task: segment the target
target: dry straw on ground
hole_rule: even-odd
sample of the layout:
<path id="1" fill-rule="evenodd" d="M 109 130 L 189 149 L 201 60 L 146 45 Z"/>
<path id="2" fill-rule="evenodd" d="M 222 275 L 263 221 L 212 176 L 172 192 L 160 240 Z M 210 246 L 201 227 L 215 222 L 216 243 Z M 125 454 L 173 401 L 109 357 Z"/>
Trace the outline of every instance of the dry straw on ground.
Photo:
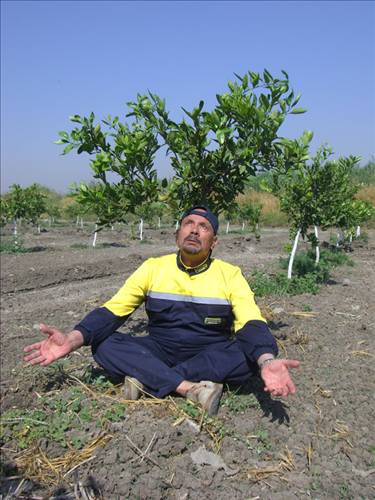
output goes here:
<path id="1" fill-rule="evenodd" d="M 60 457 L 52 459 L 48 457 L 38 445 L 29 448 L 16 456 L 15 461 L 17 465 L 24 473 L 27 478 L 41 484 L 56 485 L 60 483 L 64 480 L 76 469 L 80 466 L 95 458 L 94 452 L 97 448 L 105 446 L 113 436 L 109 434 L 105 433 L 96 438 L 81 450 L 75 450 L 71 449 L 67 453 Z"/>
<path id="2" fill-rule="evenodd" d="M 277 476 L 285 480 L 287 479 L 284 476 L 286 472 L 289 472 L 296 469 L 294 457 L 290 450 L 286 447 L 284 452 L 280 454 L 280 462 L 269 466 L 252 468 L 247 471 L 247 477 L 254 482 L 265 482 L 266 479 L 271 476 Z"/>

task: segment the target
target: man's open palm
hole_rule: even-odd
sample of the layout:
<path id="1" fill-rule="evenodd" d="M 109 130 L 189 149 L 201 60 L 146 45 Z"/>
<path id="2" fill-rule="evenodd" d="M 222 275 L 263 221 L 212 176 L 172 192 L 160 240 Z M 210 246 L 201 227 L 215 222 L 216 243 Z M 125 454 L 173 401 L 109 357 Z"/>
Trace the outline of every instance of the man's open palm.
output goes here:
<path id="1" fill-rule="evenodd" d="M 264 390 L 274 396 L 287 396 L 296 392 L 295 386 L 290 376 L 289 371 L 290 368 L 299 368 L 300 362 L 296 360 L 280 359 L 276 359 L 266 365 L 265 365 L 261 372 L 261 376 L 264 382 L 265 386 Z"/>
<path id="2" fill-rule="evenodd" d="M 66 335 L 57 329 L 41 323 L 40 328 L 41 332 L 49 336 L 45 340 L 29 345 L 24 348 L 24 352 L 29 352 L 30 354 L 24 357 L 25 361 L 33 365 L 39 364 L 42 366 L 46 366 L 58 359 L 66 355 L 72 351 L 72 347 Z"/>

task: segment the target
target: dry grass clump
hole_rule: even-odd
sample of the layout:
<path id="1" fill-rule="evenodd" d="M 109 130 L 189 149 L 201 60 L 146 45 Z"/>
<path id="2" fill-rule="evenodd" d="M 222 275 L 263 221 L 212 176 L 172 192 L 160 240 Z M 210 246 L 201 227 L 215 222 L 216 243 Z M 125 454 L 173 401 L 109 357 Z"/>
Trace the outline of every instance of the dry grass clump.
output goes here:
<path id="1" fill-rule="evenodd" d="M 261 224 L 272 226 L 278 226 L 287 224 L 287 215 L 280 211 L 280 204 L 278 198 L 270 193 L 264 192 L 260 192 L 251 190 L 239 195 L 236 200 L 239 204 L 252 203 L 260 204 L 262 207 L 260 220 Z"/>
<path id="2" fill-rule="evenodd" d="M 270 476 L 281 476 L 285 473 L 296 469 L 294 458 L 293 455 L 286 446 L 284 453 L 280 453 L 280 463 L 276 464 L 265 467 L 260 467 L 252 468 L 247 471 L 247 477 L 254 482 L 259 482 L 264 481 Z"/>
<path id="3" fill-rule="evenodd" d="M 375 205 L 375 185 L 371 185 L 362 188 L 359 190 L 355 197 L 360 200 L 366 201 L 370 202 L 374 207 Z"/>
<path id="4" fill-rule="evenodd" d="M 112 437 L 110 434 L 103 434 L 96 438 L 84 448 L 80 450 L 71 449 L 67 453 L 60 457 L 54 458 L 48 458 L 41 448 L 38 446 L 31 447 L 18 455 L 15 459 L 17 465 L 23 472 L 26 477 L 41 484 L 53 485 L 57 485 L 76 469 L 81 465 L 95 458 L 94 453 L 97 448 L 105 446 Z"/>
<path id="5" fill-rule="evenodd" d="M 238 195 L 237 200 L 238 204 L 253 203 L 258 203 L 262 205 L 262 213 L 276 212 L 280 212 L 280 204 L 278 198 L 271 194 L 272 193 L 253 191 L 249 191 L 245 193 Z"/>

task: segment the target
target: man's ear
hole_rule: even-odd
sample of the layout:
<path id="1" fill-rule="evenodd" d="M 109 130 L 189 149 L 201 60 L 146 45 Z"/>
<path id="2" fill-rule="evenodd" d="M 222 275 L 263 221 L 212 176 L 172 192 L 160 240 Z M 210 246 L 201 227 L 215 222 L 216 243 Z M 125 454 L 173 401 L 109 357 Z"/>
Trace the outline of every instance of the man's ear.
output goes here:
<path id="1" fill-rule="evenodd" d="M 214 248 L 218 243 L 218 239 L 216 235 L 215 235 L 212 242 L 211 246 L 211 250 L 215 249 Z"/>

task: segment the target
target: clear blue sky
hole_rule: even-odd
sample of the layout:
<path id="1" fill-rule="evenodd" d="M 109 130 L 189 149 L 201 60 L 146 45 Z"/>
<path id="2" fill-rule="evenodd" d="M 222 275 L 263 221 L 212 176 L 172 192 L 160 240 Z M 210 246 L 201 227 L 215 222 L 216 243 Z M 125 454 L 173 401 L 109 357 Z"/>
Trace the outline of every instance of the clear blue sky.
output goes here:
<path id="1" fill-rule="evenodd" d="M 26 186 L 35 181 L 63 193 L 67 192 L 70 183 L 91 179 L 88 157 L 71 152 L 68 156 L 60 156 L 61 149 L 53 143 L 59 130 L 70 130 L 69 114 L 94 112 L 101 119 L 109 113 L 123 117 L 127 111 L 126 102 L 149 90 L 165 98 L 172 116 L 178 117 L 181 105 L 189 109 L 203 99 L 210 110 L 214 104 L 216 93 L 225 91 L 227 81 L 233 79 L 233 73 L 244 74 L 248 69 L 261 71 L 265 68 L 277 76 L 282 68 L 287 71 L 294 91 L 302 93 L 300 105 L 308 109 L 307 114 L 288 117 L 280 132 L 284 136 L 297 137 L 306 129 L 314 131 L 313 150 L 326 141 L 333 147 L 336 156 L 352 154 L 362 156 L 364 165 L 375 153 L 375 3 L 371 1 L 168 1 L 29 1 L 1 0 L 1 179 L 3 193 L 13 182 Z M 170 173 L 165 158 L 159 158 L 157 167 L 162 177 Z"/>

